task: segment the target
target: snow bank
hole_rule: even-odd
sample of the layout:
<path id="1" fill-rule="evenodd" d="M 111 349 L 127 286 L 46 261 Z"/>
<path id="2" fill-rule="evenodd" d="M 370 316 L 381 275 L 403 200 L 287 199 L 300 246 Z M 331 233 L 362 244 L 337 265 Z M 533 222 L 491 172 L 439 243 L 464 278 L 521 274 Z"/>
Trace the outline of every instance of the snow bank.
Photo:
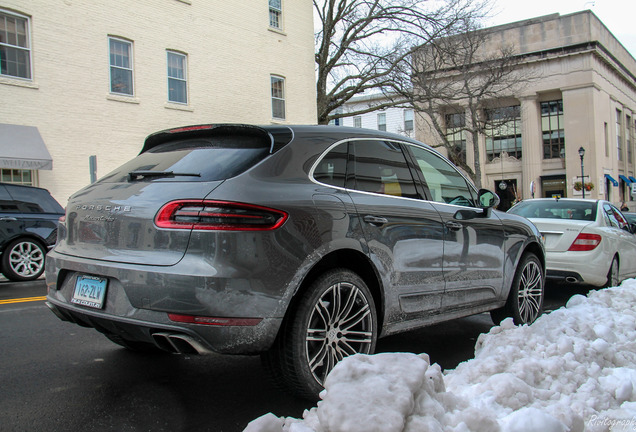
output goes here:
<path id="1" fill-rule="evenodd" d="M 636 430 L 636 280 L 627 280 L 619 287 L 589 292 L 587 297 L 579 295 L 572 297 L 565 307 L 540 317 L 533 325 L 517 327 L 508 319 L 478 338 L 474 359 L 462 363 L 455 369 L 443 373 L 437 364 L 431 365 L 427 354 L 390 353 L 351 356 L 337 365 L 327 379 L 317 407 L 305 412 L 302 419 L 280 418 L 270 413 L 251 422 L 244 432 L 421 432 L 425 431 L 482 432 L 523 432 L 527 431 L 558 432 Z"/>

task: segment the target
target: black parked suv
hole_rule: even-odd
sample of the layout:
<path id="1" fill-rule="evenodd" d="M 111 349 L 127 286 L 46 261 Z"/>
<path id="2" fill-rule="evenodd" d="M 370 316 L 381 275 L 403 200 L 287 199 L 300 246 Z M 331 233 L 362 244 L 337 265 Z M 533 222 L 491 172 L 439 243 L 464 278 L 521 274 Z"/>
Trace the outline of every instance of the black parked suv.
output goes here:
<path id="1" fill-rule="evenodd" d="M 7 279 L 14 281 L 25 281 L 37 279 L 44 272 L 45 262 L 45 256 L 49 249 L 53 247 L 56 241 L 58 219 L 64 215 L 64 209 L 50 194 L 46 189 L 28 186 L 0 183 L 0 270 Z"/>
<path id="2" fill-rule="evenodd" d="M 402 136 L 358 128 L 307 126 L 200 125 L 162 131 L 149 136 L 138 156 L 70 197 L 56 248 L 47 255 L 48 306 L 63 320 L 94 328 L 113 341 L 132 350 L 161 350 L 178 353 L 261 354 L 273 376 L 302 396 L 316 397 L 329 370 L 342 358 L 355 353 L 373 353 L 378 337 L 489 310 L 496 321 L 510 315 L 518 323 L 532 323 L 542 311 L 545 270 L 544 251 L 539 231 L 527 219 L 493 210 L 499 199 L 490 190 L 477 190 L 444 156 L 424 144 Z"/>

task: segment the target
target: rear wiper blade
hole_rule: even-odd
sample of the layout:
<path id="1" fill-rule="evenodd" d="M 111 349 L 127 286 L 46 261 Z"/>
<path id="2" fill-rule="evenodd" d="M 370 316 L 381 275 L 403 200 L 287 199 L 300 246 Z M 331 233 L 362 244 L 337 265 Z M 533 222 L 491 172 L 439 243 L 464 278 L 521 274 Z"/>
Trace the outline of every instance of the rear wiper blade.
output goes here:
<path id="1" fill-rule="evenodd" d="M 157 177 L 169 177 L 184 176 L 199 177 L 202 175 L 199 173 L 176 173 L 172 171 L 158 171 L 137 170 L 128 173 L 128 180 L 131 181 L 137 180 L 142 178 Z"/>

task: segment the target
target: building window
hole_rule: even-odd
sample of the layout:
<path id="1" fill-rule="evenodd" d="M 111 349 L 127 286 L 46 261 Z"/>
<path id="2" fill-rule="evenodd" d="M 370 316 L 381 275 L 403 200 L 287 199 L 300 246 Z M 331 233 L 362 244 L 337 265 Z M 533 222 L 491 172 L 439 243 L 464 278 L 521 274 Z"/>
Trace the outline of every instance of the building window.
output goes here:
<path id="1" fill-rule="evenodd" d="M 187 72 L 186 68 L 187 64 L 187 59 L 186 55 L 169 51 L 167 53 L 167 66 L 168 88 L 168 101 L 187 104 Z"/>
<path id="2" fill-rule="evenodd" d="M 386 131 L 386 113 L 379 113 L 378 112 L 377 117 L 378 130 L 382 131 Z"/>
<path id="3" fill-rule="evenodd" d="M 452 151 L 448 153 L 451 161 L 456 164 L 460 162 L 466 163 L 466 142 L 464 130 L 465 128 L 465 114 L 462 113 L 445 114 L 446 134 L 448 142 L 451 146 Z"/>
<path id="4" fill-rule="evenodd" d="M 360 116 L 355 116 L 353 117 L 354 127 L 361 128 L 362 128 L 362 117 Z"/>
<path id="5" fill-rule="evenodd" d="M 270 27 L 277 29 L 282 29 L 282 0 L 269 0 L 269 13 Z"/>
<path id="6" fill-rule="evenodd" d="M 405 110 L 404 113 L 404 131 L 407 132 L 412 132 L 414 129 L 414 114 L 413 110 Z"/>
<path id="7" fill-rule="evenodd" d="M 521 126 L 520 105 L 485 110 L 486 118 L 486 152 L 487 160 L 491 161 L 497 157 L 501 157 L 501 153 L 505 152 L 510 156 L 521 159 L 522 155 L 522 147 Z"/>
<path id="8" fill-rule="evenodd" d="M 0 178 L 2 182 L 6 183 L 21 184 L 23 185 L 34 186 L 34 171 L 30 170 L 10 169 L 0 169 Z"/>
<path id="9" fill-rule="evenodd" d="M 543 145 L 543 159 L 555 159 L 563 157 L 565 149 L 564 122 L 563 117 L 563 100 L 555 100 L 553 101 L 541 102 L 541 114 Z"/>
<path id="10" fill-rule="evenodd" d="M 617 146 L 618 160 L 621 161 L 623 160 L 623 150 L 622 146 L 623 142 L 622 137 L 622 111 L 617 109 L 616 112 L 616 130 Z"/>
<path id="11" fill-rule="evenodd" d="M 628 163 L 633 164 L 633 151 L 632 147 L 633 139 L 633 129 L 632 125 L 631 116 L 626 116 L 626 141 L 627 155 Z"/>
<path id="12" fill-rule="evenodd" d="M 129 95 L 133 95 L 133 72 L 132 49 L 132 43 L 125 40 L 114 38 L 109 38 L 110 77 L 110 89 L 111 93 Z"/>
<path id="13" fill-rule="evenodd" d="M 609 157 L 609 132 L 608 123 L 606 122 L 604 122 L 604 137 L 605 153 L 606 157 Z"/>
<path id="14" fill-rule="evenodd" d="M 285 120 L 285 109 L 284 86 L 285 82 L 284 78 L 276 76 L 271 76 L 271 85 L 272 107 L 272 114 L 273 118 Z"/>
<path id="15" fill-rule="evenodd" d="M 15 15 L 0 11 L 0 75 L 29 79 L 32 79 L 31 66 L 31 51 L 30 46 L 29 23 L 28 18 Z"/>

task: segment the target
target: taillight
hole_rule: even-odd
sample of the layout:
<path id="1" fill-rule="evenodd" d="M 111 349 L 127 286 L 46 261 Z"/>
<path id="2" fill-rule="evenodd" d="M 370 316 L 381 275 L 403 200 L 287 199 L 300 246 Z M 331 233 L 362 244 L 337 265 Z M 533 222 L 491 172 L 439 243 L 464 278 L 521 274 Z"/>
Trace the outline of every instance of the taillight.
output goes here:
<path id="1" fill-rule="evenodd" d="M 596 248 L 600 244 L 602 237 L 597 234 L 592 234 L 580 233 L 569 248 L 569 251 L 590 251 Z"/>
<path id="2" fill-rule="evenodd" d="M 159 228 L 174 229 L 248 231 L 274 230 L 279 227 L 287 220 L 288 216 L 285 212 L 278 210 L 250 204 L 220 201 L 208 201 L 180 200 L 165 204 L 159 211 L 155 218 L 155 223 Z"/>

